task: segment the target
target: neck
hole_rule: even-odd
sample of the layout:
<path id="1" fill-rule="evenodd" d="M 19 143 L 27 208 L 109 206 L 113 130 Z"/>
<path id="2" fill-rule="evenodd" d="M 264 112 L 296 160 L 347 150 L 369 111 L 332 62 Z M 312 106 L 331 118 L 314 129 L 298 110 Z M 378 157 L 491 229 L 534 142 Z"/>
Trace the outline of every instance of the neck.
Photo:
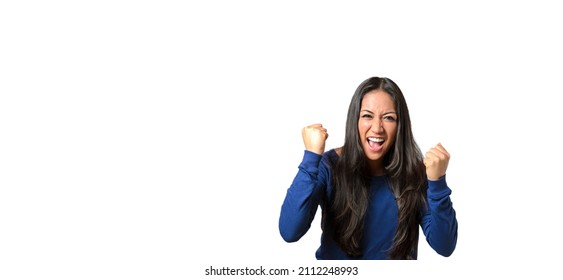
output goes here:
<path id="1" fill-rule="evenodd" d="M 370 161 L 369 163 L 370 171 L 372 176 L 381 176 L 385 175 L 385 170 L 381 161 Z"/>

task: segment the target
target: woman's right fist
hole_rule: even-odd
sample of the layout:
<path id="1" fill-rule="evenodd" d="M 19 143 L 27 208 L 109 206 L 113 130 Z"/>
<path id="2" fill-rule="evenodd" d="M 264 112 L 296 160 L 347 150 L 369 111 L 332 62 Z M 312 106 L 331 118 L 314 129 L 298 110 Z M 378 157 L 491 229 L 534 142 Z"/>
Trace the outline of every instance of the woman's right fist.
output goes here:
<path id="1" fill-rule="evenodd" d="M 302 135 L 305 147 L 305 149 L 311 152 L 321 155 L 324 153 L 325 145 L 326 140 L 328 137 L 327 129 L 323 128 L 322 124 L 315 124 L 304 127 L 302 130 Z"/>

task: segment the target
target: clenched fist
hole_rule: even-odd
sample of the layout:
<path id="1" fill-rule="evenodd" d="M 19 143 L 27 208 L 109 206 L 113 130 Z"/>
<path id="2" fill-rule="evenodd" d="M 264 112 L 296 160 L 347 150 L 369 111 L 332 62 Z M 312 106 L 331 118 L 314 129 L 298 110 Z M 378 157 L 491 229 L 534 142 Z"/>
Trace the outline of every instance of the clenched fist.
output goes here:
<path id="1" fill-rule="evenodd" d="M 302 135 L 305 147 L 305 149 L 311 152 L 321 155 L 324 153 L 325 145 L 326 140 L 328 137 L 327 129 L 323 128 L 322 124 L 315 124 L 304 127 L 302 130 Z"/>
<path id="2" fill-rule="evenodd" d="M 426 153 L 423 161 L 426 168 L 426 172 L 428 180 L 437 180 L 441 177 L 445 175 L 448 166 L 450 155 L 444 147 L 440 143 L 432 148 Z"/>

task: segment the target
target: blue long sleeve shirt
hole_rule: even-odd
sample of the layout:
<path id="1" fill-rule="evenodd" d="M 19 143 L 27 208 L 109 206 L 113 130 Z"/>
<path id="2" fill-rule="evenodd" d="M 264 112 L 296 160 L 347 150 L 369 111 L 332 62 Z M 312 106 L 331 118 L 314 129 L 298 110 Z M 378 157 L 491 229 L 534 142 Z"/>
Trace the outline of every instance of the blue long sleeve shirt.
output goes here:
<path id="1" fill-rule="evenodd" d="M 299 167 L 298 172 L 287 192 L 281 208 L 279 223 L 280 234 L 286 242 L 296 242 L 307 233 L 319 207 L 323 207 L 330 196 L 331 188 L 331 170 L 328 163 L 328 157 L 338 157 L 334 149 L 325 152 L 322 156 L 305 150 L 303 159 Z M 322 234 L 320 246 L 316 252 L 316 259 L 388 259 L 387 252 L 392 246 L 394 236 L 398 222 L 398 210 L 396 202 L 388 181 L 385 176 L 373 176 L 370 182 L 371 200 L 365 217 L 364 232 L 364 237 L 361 244 L 363 254 L 358 258 L 353 258 L 347 255 L 338 245 L 332 235 L 333 230 L 330 224 L 325 225 L 325 229 Z M 456 214 L 450 199 L 451 189 L 447 186 L 445 176 L 437 180 L 428 182 L 427 192 L 428 207 L 424 209 L 420 225 L 428 243 L 438 254 L 446 257 L 452 254 L 456 246 L 457 240 L 457 223 Z M 413 258 L 417 258 L 416 254 Z"/>

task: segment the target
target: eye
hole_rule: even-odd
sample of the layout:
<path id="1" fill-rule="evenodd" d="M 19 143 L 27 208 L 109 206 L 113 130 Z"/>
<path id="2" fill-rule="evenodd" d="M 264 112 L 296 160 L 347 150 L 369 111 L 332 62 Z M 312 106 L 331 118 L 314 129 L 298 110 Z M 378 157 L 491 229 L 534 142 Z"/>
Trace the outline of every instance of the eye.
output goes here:
<path id="1" fill-rule="evenodd" d="M 395 116 L 387 115 L 386 117 L 385 115 L 383 119 L 385 120 L 392 121 L 396 121 L 396 117 Z"/>
<path id="2" fill-rule="evenodd" d="M 369 114 L 365 114 L 361 115 L 361 118 L 369 118 L 369 119 L 373 118 L 373 116 Z"/>

